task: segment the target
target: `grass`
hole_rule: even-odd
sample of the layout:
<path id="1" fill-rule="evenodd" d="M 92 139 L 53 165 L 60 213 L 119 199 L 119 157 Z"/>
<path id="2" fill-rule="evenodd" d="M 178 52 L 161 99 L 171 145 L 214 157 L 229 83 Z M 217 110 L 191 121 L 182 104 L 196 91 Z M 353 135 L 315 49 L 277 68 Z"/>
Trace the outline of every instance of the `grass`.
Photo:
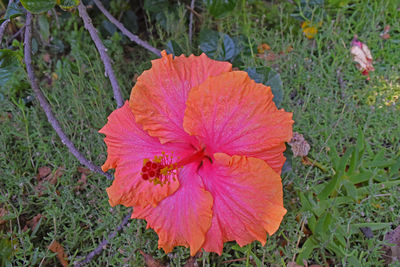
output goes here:
<path id="1" fill-rule="evenodd" d="M 399 15 L 395 1 L 368 1 L 327 9 L 324 16 L 317 10 L 314 18 L 324 21 L 314 40 L 309 40 L 302 35 L 300 25 L 289 16 L 296 8 L 287 3 L 274 4 L 255 1 L 251 4 L 242 1 L 228 17 L 215 20 L 204 11 L 196 32 L 202 28 L 218 29 L 232 36 L 244 34 L 252 45 L 268 43 L 276 54 L 292 46 L 294 50 L 270 62 L 243 54 L 239 55 L 241 63 L 238 67 L 270 66 L 280 73 L 284 87 L 283 109 L 294 113 L 294 130 L 303 134 L 311 146 L 310 157 L 327 166 L 331 165 L 328 145 L 333 143 L 340 154 L 357 142 L 358 127 L 362 130 L 373 155 L 382 150 L 387 159 L 394 158 L 400 149 L 399 102 L 388 106 L 384 104 L 400 92 Z M 90 252 L 118 225 L 129 209 L 120 206 L 113 208 L 109 206 L 105 189 L 112 183 L 98 174 L 89 174 L 86 189 L 75 190 L 81 175 L 78 170 L 79 163 L 66 149 L 48 123 L 37 101 L 26 103 L 21 100 L 32 93 L 20 78 L 16 77 L 22 89 L 17 90 L 11 86 L 0 106 L 1 129 L 0 136 L 0 176 L 1 188 L 0 205 L 7 210 L 6 222 L 0 225 L 0 238 L 9 241 L 14 248 L 11 260 L 14 266 L 55 265 L 58 261 L 55 254 L 48 250 L 48 246 L 54 239 L 61 243 L 71 263 Z M 52 35 L 64 41 L 68 51 L 61 55 L 50 53 L 51 61 L 47 65 L 41 57 L 50 52 L 42 47 L 35 56 L 35 65 L 41 86 L 66 132 L 81 152 L 96 164 L 101 165 L 106 159 L 106 148 L 98 131 L 105 123 L 108 115 L 115 109 L 111 88 L 103 70 L 102 62 L 75 13 L 72 18 L 62 18 L 65 28 L 52 30 Z M 222 257 L 212 253 L 204 253 L 197 262 L 202 266 L 244 266 L 246 261 L 222 263 L 233 259 L 248 258 L 256 259 L 268 266 L 284 266 L 298 255 L 307 236 L 302 230 L 302 223 L 308 218 L 306 213 L 300 211 L 299 192 L 315 192 L 316 185 L 329 181 L 330 174 L 303 164 L 295 157 L 292 162 L 292 170 L 283 175 L 285 207 L 288 211 L 278 232 L 270 238 L 263 248 L 258 241 L 242 249 L 233 243 L 226 243 Z M 111 241 L 101 254 L 91 262 L 91 266 L 144 266 L 141 250 L 174 266 L 182 266 L 189 257 L 189 250 L 179 247 L 167 255 L 157 248 L 157 235 L 151 230 L 147 230 L 144 220 L 131 220 L 127 227 Z M 350 203 L 338 212 L 338 220 L 343 224 L 370 222 L 400 224 L 400 192 L 397 187 L 383 190 L 370 190 L 369 195 L 359 202 Z M 114 35 L 106 40 L 125 99 L 129 96 L 135 75 L 150 67 L 151 54 L 133 45 L 128 49 L 121 45 L 120 35 Z M 382 247 L 384 236 L 390 226 L 373 232 L 373 238 L 367 239 L 360 231 L 348 237 L 344 254 L 357 256 L 364 266 L 383 266 Z M 355 33 L 373 52 L 375 71 L 368 82 L 355 67 L 349 52 L 351 39 Z M 199 54 L 197 34 L 192 48 L 188 46 L 184 9 L 180 8 L 176 21 L 181 21 L 178 28 L 171 16 L 170 32 L 153 25 L 152 42 L 162 45 L 156 37 L 162 35 L 162 39 L 174 38 L 188 52 Z M 347 257 L 340 257 L 326 250 L 323 243 L 309 256 L 309 263 L 352 266 Z M 41 192 L 37 191 L 37 173 L 41 166 L 48 166 L 54 171 L 63 166 L 63 173 L 54 185 L 47 183 Z M 35 229 L 23 229 L 37 213 L 43 216 Z M 385 25 L 392 25 L 391 39 L 382 40 L 379 35 Z M 346 85 L 342 89 L 338 81 L 338 71 Z M 47 76 L 53 78 L 52 85 L 48 84 Z"/>

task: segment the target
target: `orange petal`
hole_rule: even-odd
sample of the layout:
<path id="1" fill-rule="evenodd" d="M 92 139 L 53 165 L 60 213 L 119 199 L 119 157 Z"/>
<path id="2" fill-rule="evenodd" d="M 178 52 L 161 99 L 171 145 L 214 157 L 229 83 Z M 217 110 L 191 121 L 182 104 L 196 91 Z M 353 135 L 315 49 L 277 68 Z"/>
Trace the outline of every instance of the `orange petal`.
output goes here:
<path id="1" fill-rule="evenodd" d="M 203 166 L 199 171 L 199 175 L 202 177 L 206 190 L 212 194 L 214 200 L 212 224 L 206 236 L 206 240 L 202 247 L 207 251 L 221 254 L 224 242 L 235 240 L 241 247 L 255 240 L 259 241 L 264 245 L 266 241 L 267 234 L 272 235 L 278 228 L 286 211 L 283 205 L 283 197 L 281 179 L 279 175 L 273 170 L 262 160 L 255 158 L 248 158 L 244 156 L 235 156 L 231 157 L 223 153 L 217 153 L 213 155 L 215 159 L 212 163 L 205 161 Z"/>
<path id="2" fill-rule="evenodd" d="M 183 55 L 173 59 L 173 55 L 168 55 L 163 50 L 162 58 L 152 61 L 152 68 L 144 72 L 138 79 L 136 84 L 132 90 L 130 98 L 130 105 L 135 116 L 137 122 L 152 136 L 158 137 L 161 143 L 165 143 L 170 141 L 179 142 L 193 142 L 194 138 L 190 137 L 183 129 L 182 124 L 188 93 L 191 88 L 200 84 L 206 80 L 209 76 L 215 76 L 221 73 L 231 71 L 231 64 L 227 62 L 221 62 L 209 59 L 205 54 L 198 56 L 191 55 L 188 59 Z"/>
<path id="3" fill-rule="evenodd" d="M 131 218 L 137 218 L 146 219 L 148 228 L 153 228 L 159 237 L 159 248 L 163 248 L 165 253 L 169 253 L 176 246 L 182 245 L 190 248 L 190 252 L 193 257 L 196 254 L 204 243 L 205 235 L 211 224 L 212 210 L 212 198 L 210 193 L 206 191 L 200 177 L 196 174 L 197 164 L 190 164 L 182 168 L 179 174 L 179 178 L 181 185 L 179 189 L 172 195 L 166 198 L 155 207 L 149 206 L 145 208 L 135 208 Z"/>
<path id="4" fill-rule="evenodd" d="M 285 149 L 285 141 L 289 141 L 292 136 L 292 114 L 276 108 L 270 87 L 257 83 L 250 79 L 246 72 L 234 71 L 211 77 L 201 84 L 190 91 L 187 103 L 183 125 L 185 130 L 191 135 L 196 135 L 207 148 L 211 154 L 217 152 L 222 152 L 232 155 L 244 155 L 263 159 L 279 174 L 285 160 L 283 153 Z"/>
<path id="5" fill-rule="evenodd" d="M 185 146 L 180 144 L 171 145 L 171 144 L 162 145 L 157 138 L 150 136 L 136 124 L 134 116 L 129 107 L 128 100 L 124 106 L 114 111 L 108 118 L 108 122 L 99 132 L 106 135 L 104 140 L 107 146 L 108 157 L 102 168 L 104 172 L 112 168 L 116 169 L 115 178 L 111 186 L 107 190 L 110 204 L 114 206 L 118 204 L 122 204 L 126 206 L 145 206 L 149 204 L 155 205 L 165 197 L 175 192 L 179 186 L 179 182 L 177 180 L 163 186 L 154 184 L 141 178 L 140 174 L 143 163 L 143 159 L 148 158 L 152 159 L 155 155 L 159 155 L 163 152 L 170 153 L 174 152 L 177 157 L 184 157 L 185 155 L 193 153 L 189 145 Z"/>

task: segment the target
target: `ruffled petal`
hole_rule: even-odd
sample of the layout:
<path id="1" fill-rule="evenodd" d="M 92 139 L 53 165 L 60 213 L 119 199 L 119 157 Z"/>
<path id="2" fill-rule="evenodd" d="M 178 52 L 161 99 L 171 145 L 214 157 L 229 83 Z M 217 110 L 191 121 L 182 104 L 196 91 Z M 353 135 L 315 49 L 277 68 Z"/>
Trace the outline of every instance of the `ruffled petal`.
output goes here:
<path id="1" fill-rule="evenodd" d="M 191 88 L 198 85 L 203 82 L 210 76 L 215 76 L 221 73 L 231 71 L 231 64 L 226 62 L 221 62 L 209 59 L 205 54 L 198 56 L 191 55 L 187 58 L 183 55 L 173 59 L 173 55 L 168 55 L 163 50 L 161 59 L 153 60 L 151 69 L 144 72 L 138 79 L 136 84 L 132 90 L 130 98 L 130 105 L 135 116 L 137 122 L 152 136 L 158 137 L 161 143 L 165 143 L 170 141 L 177 142 L 195 142 L 194 138 L 189 136 L 183 129 L 182 123 L 188 94 Z"/>
<path id="2" fill-rule="evenodd" d="M 224 242 L 236 240 L 239 245 L 243 246 L 255 240 L 259 241 L 264 245 L 266 241 L 267 234 L 272 235 L 278 228 L 286 211 L 283 205 L 283 198 L 282 185 L 280 176 L 261 159 L 253 158 L 248 158 L 244 156 L 235 156 L 231 157 L 223 153 L 215 153 L 213 163 L 204 160 L 204 165 L 199 171 L 206 189 L 211 193 L 214 200 L 212 224 L 206 235 L 206 240 L 202 247 L 207 251 L 221 254 Z"/>
<path id="3" fill-rule="evenodd" d="M 270 87 L 257 83 L 250 79 L 246 72 L 238 71 L 224 73 L 215 77 L 211 77 L 201 84 L 190 91 L 188 98 L 183 125 L 186 132 L 191 135 L 198 136 L 211 153 L 222 152 L 232 155 L 243 155 L 264 159 L 279 175 L 285 160 L 283 153 L 285 149 L 285 141 L 289 141 L 292 136 L 292 114 L 278 109 L 272 100 L 273 96 Z"/>
<path id="4" fill-rule="evenodd" d="M 172 154 L 178 158 L 193 153 L 193 149 L 189 145 L 181 144 L 170 144 L 162 145 L 157 138 L 150 136 L 137 125 L 133 114 L 130 109 L 128 101 L 127 100 L 124 106 L 114 111 L 108 118 L 108 122 L 99 132 L 106 135 L 104 140 L 107 146 L 108 157 L 102 168 L 104 172 L 112 168 L 116 169 L 115 178 L 111 186 L 107 190 L 110 204 L 113 206 L 120 204 L 127 206 L 145 206 L 149 204 L 155 205 L 160 201 L 177 190 L 179 186 L 179 180 L 171 180 L 169 184 L 162 185 L 155 185 L 147 180 L 143 180 L 140 174 L 143 164 L 143 160 L 147 158 L 151 159 L 156 155 L 161 155 L 163 151 L 168 154 Z"/>
<path id="5" fill-rule="evenodd" d="M 201 179 L 196 172 L 198 167 L 197 164 L 191 164 L 183 167 L 180 171 L 178 177 L 181 184 L 179 189 L 172 195 L 166 198 L 155 207 L 149 206 L 145 208 L 135 208 L 131 218 L 139 218 L 147 220 L 147 227 L 155 230 L 159 237 L 159 248 L 163 248 L 165 253 L 169 253 L 176 246 L 183 246 L 190 247 L 190 253 L 193 257 L 204 243 L 205 235 L 211 224 L 212 212 L 212 204 L 213 200 L 211 194 L 205 190 Z"/>

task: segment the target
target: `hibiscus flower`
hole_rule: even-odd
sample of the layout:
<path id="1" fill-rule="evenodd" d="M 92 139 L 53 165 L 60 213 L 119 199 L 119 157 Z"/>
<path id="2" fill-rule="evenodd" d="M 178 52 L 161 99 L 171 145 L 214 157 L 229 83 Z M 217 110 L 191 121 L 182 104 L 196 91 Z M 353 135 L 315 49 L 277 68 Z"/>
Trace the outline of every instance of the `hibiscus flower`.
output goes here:
<path id="1" fill-rule="evenodd" d="M 247 73 L 242 71 L 233 71 L 230 63 L 211 60 L 206 55 L 174 57 L 163 51 L 162 58 L 152 61 L 152 68 L 142 73 L 132 90 L 130 100 L 110 115 L 107 124 L 100 130 L 105 136 L 108 156 L 102 170 L 115 169 L 115 179 L 107 191 L 111 206 L 121 204 L 128 207 L 134 207 L 132 218 L 146 219 L 148 228 L 153 228 L 159 237 L 159 247 L 168 253 L 176 246 L 189 246 L 191 255 L 195 255 L 200 249 L 221 254 L 224 242 L 236 241 L 241 247 L 257 239 L 264 245 L 268 234 L 272 235 L 278 228 L 286 211 L 283 205 L 283 197 L 280 173 L 284 160 L 285 142 L 292 138 L 292 114 L 278 109 L 274 104 L 271 89 L 250 79 Z"/>

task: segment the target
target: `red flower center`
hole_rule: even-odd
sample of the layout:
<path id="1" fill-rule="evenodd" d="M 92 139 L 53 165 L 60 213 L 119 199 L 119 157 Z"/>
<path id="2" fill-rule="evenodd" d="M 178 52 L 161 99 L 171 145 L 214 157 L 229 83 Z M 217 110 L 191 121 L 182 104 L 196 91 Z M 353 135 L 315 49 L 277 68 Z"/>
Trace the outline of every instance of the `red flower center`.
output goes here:
<path id="1" fill-rule="evenodd" d="M 204 148 L 191 155 L 173 164 L 173 157 L 163 152 L 161 156 L 156 156 L 151 160 L 147 158 L 143 160 L 143 166 L 141 170 L 141 176 L 143 180 L 148 180 L 154 183 L 154 185 L 158 184 L 162 185 L 170 182 L 171 179 L 174 180 L 176 179 L 178 169 L 188 164 L 195 162 L 200 162 L 206 157 L 205 152 Z"/>

